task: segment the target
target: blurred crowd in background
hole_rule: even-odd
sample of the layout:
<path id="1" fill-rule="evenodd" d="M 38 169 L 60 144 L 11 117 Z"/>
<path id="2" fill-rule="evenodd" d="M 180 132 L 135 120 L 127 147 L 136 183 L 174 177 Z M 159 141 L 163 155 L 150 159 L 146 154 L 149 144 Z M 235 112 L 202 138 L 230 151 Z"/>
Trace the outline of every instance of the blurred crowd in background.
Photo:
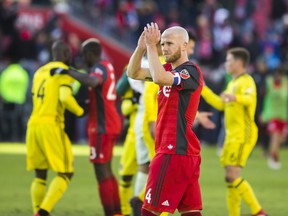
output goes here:
<path id="1" fill-rule="evenodd" d="M 65 14 L 81 21 L 91 29 L 102 35 L 119 43 L 131 50 L 137 45 L 138 38 L 146 24 L 150 22 L 157 22 L 161 30 L 171 26 L 178 25 L 184 27 L 196 36 L 196 45 L 194 54 L 191 58 L 200 65 L 207 85 L 217 93 L 223 91 L 227 78 L 223 65 L 225 55 L 228 48 L 239 46 L 247 48 L 251 54 L 251 62 L 247 70 L 254 76 L 258 91 L 258 101 L 256 115 L 256 120 L 260 129 L 259 143 L 266 144 L 268 135 L 265 126 L 265 122 L 260 121 L 266 90 L 266 76 L 273 76 L 275 70 L 284 71 L 283 76 L 287 76 L 288 42 L 288 0 L 259 0 L 255 1 L 247 0 L 205 0 L 201 1 L 195 0 L 68 0 L 34 0 L 22 0 L 17 1 L 3 0 L 0 4 L 0 109 L 0 141 L 24 141 L 27 120 L 31 112 L 31 86 L 33 74 L 37 68 L 50 60 L 50 47 L 53 41 L 63 38 L 70 46 L 73 53 L 73 67 L 82 68 L 82 61 L 79 51 L 81 40 L 77 34 L 67 33 L 59 24 L 58 19 L 61 14 Z M 199 109 L 214 112 L 213 119 L 217 124 L 217 128 L 213 130 L 206 130 L 199 126 L 195 127 L 198 137 L 205 143 L 213 143 L 222 142 L 219 136 L 222 126 L 222 114 L 214 110 L 202 100 Z M 18 19 L 19 9 L 27 7 L 40 7 L 52 9 L 52 13 L 46 23 L 32 26 L 23 24 L 23 19 Z M 77 128 L 77 121 L 67 114 L 67 130 L 71 137 L 72 141 L 77 143 L 86 142 L 86 132 Z"/>

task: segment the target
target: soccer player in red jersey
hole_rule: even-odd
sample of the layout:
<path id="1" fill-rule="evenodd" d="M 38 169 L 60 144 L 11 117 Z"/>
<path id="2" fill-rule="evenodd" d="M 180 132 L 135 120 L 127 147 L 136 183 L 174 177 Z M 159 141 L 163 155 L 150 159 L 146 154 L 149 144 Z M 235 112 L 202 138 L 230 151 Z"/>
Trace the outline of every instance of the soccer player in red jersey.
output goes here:
<path id="1" fill-rule="evenodd" d="M 128 76 L 134 79 L 152 81 L 160 86 L 158 94 L 158 115 L 156 124 L 155 145 L 156 154 L 151 163 L 147 183 L 144 203 L 142 209 L 142 216 L 149 216 L 158 215 L 162 212 L 166 212 L 173 213 L 177 208 L 181 215 L 201 216 L 202 204 L 199 180 L 201 158 L 200 153 L 200 143 L 191 128 L 196 115 L 203 83 L 202 74 L 198 66 L 189 61 L 187 55 L 188 33 L 183 27 L 176 26 L 166 29 L 161 35 L 157 23 L 152 23 L 147 25 L 139 38 L 137 47 L 130 59 L 128 66 Z M 156 46 L 160 39 L 161 46 L 165 60 L 168 64 L 163 67 L 159 60 Z M 147 52 L 149 64 L 149 69 L 145 68 L 141 68 L 141 57 Z"/>
<path id="2" fill-rule="evenodd" d="M 120 133 L 121 129 L 121 121 L 115 105 L 116 98 L 115 79 L 114 69 L 111 63 L 101 59 L 101 43 L 96 39 L 88 39 L 82 43 L 82 50 L 85 62 L 90 69 L 89 75 L 77 72 L 71 69 L 67 72 L 72 76 L 83 84 L 89 86 L 88 127 L 88 133 L 90 148 L 90 161 L 93 163 L 96 177 L 99 184 L 99 192 L 104 211 L 106 216 L 121 214 L 120 200 L 119 197 L 118 184 L 111 169 L 112 151 L 117 137 Z"/>

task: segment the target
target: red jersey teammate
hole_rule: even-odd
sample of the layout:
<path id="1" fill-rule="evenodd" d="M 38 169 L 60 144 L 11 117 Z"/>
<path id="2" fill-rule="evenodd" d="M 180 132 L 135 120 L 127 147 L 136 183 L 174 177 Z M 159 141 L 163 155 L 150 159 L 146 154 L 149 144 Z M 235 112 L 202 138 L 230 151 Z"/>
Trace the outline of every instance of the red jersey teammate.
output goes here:
<path id="1" fill-rule="evenodd" d="M 155 145 L 156 155 L 152 161 L 150 167 L 144 202 L 142 209 L 142 216 L 149 216 L 158 215 L 162 212 L 168 212 L 172 213 L 177 209 L 183 215 L 188 216 L 201 216 L 202 205 L 200 188 L 198 180 L 199 178 L 201 157 L 200 156 L 200 143 L 191 129 L 198 107 L 203 83 L 201 70 L 194 64 L 188 60 L 187 51 L 187 46 L 189 38 L 186 30 L 182 27 L 176 26 L 166 29 L 161 36 L 156 23 L 150 23 L 144 30 L 138 41 L 138 45 L 130 59 L 128 67 L 128 75 L 132 78 L 141 80 L 152 81 L 161 86 L 158 93 L 158 116 L 156 124 L 156 134 Z M 159 60 L 156 46 L 160 39 L 163 54 L 167 63 L 163 68 Z M 140 61 L 146 51 L 149 63 L 149 69 L 141 68 Z"/>
<path id="2" fill-rule="evenodd" d="M 67 73 L 86 86 L 89 86 L 88 133 L 90 148 L 90 161 L 93 163 L 96 177 L 99 184 L 99 192 L 104 211 L 106 216 L 121 214 L 120 202 L 118 188 L 118 184 L 111 168 L 112 153 L 113 147 L 116 141 L 116 137 L 120 134 L 121 128 L 121 121 L 115 105 L 116 98 L 115 79 L 114 69 L 111 63 L 101 59 L 101 43 L 96 39 L 89 39 L 82 43 L 82 50 L 85 62 L 90 69 L 89 75 L 77 72 L 71 69 Z"/>

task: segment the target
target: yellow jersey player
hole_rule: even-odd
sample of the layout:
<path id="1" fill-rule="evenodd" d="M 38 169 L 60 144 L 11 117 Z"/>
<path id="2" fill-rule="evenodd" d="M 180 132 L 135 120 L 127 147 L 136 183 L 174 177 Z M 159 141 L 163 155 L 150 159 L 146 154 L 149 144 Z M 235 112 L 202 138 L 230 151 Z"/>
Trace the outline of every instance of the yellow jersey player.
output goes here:
<path id="1" fill-rule="evenodd" d="M 71 52 L 67 44 L 58 40 L 52 47 L 52 53 L 53 61 L 39 68 L 35 73 L 33 80 L 32 92 L 33 98 L 33 110 L 28 123 L 26 138 L 27 150 L 27 170 L 35 170 L 35 177 L 31 186 L 31 192 L 33 209 L 35 216 L 45 216 L 49 215 L 54 206 L 64 193 L 68 186 L 73 173 L 73 158 L 70 140 L 64 130 L 64 111 L 66 109 L 78 116 L 84 115 L 84 110 L 78 104 L 72 94 L 72 84 L 74 80 L 68 75 L 55 73 L 54 69 L 59 67 L 63 68 L 67 68 L 71 58 Z M 46 192 L 47 170 L 50 169 L 57 173 Z"/>
<path id="2" fill-rule="evenodd" d="M 233 78 L 228 84 L 226 90 L 222 93 L 220 97 L 216 95 L 206 86 L 203 89 L 201 94 L 207 102 L 217 109 L 224 111 L 225 121 L 225 131 L 226 135 L 223 150 L 221 157 L 221 162 L 225 169 L 225 177 L 227 184 L 227 202 L 229 214 L 231 216 L 240 216 L 240 208 L 241 198 L 250 207 L 252 216 L 266 216 L 266 214 L 259 203 L 248 181 L 241 177 L 241 169 L 246 166 L 246 162 L 252 150 L 256 143 L 257 139 L 258 130 L 254 120 L 256 105 L 256 87 L 253 79 L 246 71 L 246 67 L 249 61 L 250 55 L 246 49 L 242 48 L 231 48 L 227 53 L 225 65 L 227 72 L 231 74 Z"/>
<path id="3" fill-rule="evenodd" d="M 119 173 L 120 177 L 119 188 L 119 192 L 121 204 L 121 210 L 123 215 L 131 215 L 131 209 L 129 201 L 132 196 L 132 183 L 133 177 L 137 171 L 138 166 L 136 159 L 136 148 L 135 143 L 136 141 L 134 129 L 135 118 L 137 111 L 138 102 L 140 95 L 133 91 L 129 84 L 128 79 L 126 72 L 126 68 L 125 66 L 124 71 L 116 86 L 116 91 L 117 95 L 122 97 L 121 107 L 121 111 L 124 117 L 129 119 L 129 125 L 123 146 L 123 150 L 120 161 L 120 166 Z"/>

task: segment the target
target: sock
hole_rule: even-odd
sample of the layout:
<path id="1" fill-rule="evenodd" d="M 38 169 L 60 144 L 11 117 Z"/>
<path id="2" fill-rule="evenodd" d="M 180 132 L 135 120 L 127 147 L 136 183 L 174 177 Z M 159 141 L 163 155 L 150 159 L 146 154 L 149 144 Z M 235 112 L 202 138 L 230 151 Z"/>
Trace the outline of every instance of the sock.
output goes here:
<path id="1" fill-rule="evenodd" d="M 106 178 L 106 179 L 99 181 L 98 189 L 102 205 L 106 216 L 110 216 L 114 214 L 114 206 L 113 185 L 112 178 Z"/>
<path id="2" fill-rule="evenodd" d="M 32 202 L 33 212 L 36 213 L 40 208 L 40 206 L 45 196 L 46 192 L 46 180 L 39 178 L 34 178 L 34 179 L 31 185 L 31 194 Z"/>
<path id="3" fill-rule="evenodd" d="M 121 203 L 121 208 L 123 215 L 130 215 L 131 213 L 131 208 L 129 202 L 132 196 L 132 178 L 126 181 L 123 180 L 123 178 L 122 176 L 119 186 L 120 197 Z"/>
<path id="4" fill-rule="evenodd" d="M 51 212 L 51 211 L 55 205 L 63 195 L 67 188 L 70 182 L 70 181 L 66 176 L 62 176 L 58 175 L 52 181 L 50 185 L 47 193 L 41 205 L 41 209 L 43 209 L 49 212 Z"/>
<path id="5" fill-rule="evenodd" d="M 250 208 L 251 210 L 252 215 L 258 213 L 261 209 L 261 207 L 254 193 L 252 188 L 248 182 L 245 179 L 241 178 L 237 178 L 233 183 L 233 184 L 237 190 L 241 197 Z M 237 180 L 239 183 L 235 185 L 234 184 Z"/>
<path id="6" fill-rule="evenodd" d="M 49 212 L 45 211 L 47 210 L 40 209 L 38 212 L 39 215 L 42 216 L 49 216 Z"/>
<path id="7" fill-rule="evenodd" d="M 236 180 L 232 183 L 228 183 L 227 186 L 226 203 L 227 201 L 228 211 L 230 216 L 240 216 L 241 198 L 239 193 L 235 187 L 233 186 L 235 185 L 237 186 L 241 180 L 240 177 L 238 181 L 238 179 Z"/>
<path id="8" fill-rule="evenodd" d="M 146 181 L 147 183 L 148 174 L 142 172 L 138 172 L 136 178 L 135 182 L 134 195 L 137 196 L 140 194 L 143 189 L 143 187 L 145 191 Z"/>
<path id="9" fill-rule="evenodd" d="M 111 179 L 113 190 L 112 195 L 113 193 L 114 209 L 114 214 L 119 214 L 123 213 L 121 211 L 121 204 L 120 200 L 119 193 L 118 183 L 114 175 Z"/>
<path id="10" fill-rule="evenodd" d="M 141 210 L 141 215 L 144 216 L 158 216 L 152 212 L 149 211 L 143 208 Z"/>
<path id="11" fill-rule="evenodd" d="M 271 153 L 271 158 L 276 162 L 280 161 L 279 160 L 279 157 L 278 152 L 275 151 Z"/>
<path id="12" fill-rule="evenodd" d="M 143 203 L 138 197 L 134 197 L 130 200 L 130 204 L 132 209 L 132 215 L 135 216 L 141 216 L 141 211 L 143 204 Z"/>

